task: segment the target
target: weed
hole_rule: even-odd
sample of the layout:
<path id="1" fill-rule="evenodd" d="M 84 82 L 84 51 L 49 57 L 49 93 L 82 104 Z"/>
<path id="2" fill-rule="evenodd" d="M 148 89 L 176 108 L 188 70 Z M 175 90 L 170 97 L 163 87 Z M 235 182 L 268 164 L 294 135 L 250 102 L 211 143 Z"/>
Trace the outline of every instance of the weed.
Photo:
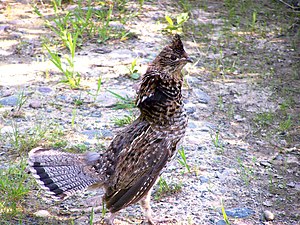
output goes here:
<path id="1" fill-rule="evenodd" d="M 190 174 L 191 170 L 191 169 L 187 161 L 184 149 L 182 146 L 178 151 L 180 156 L 180 160 L 179 158 L 178 161 L 182 166 L 186 168 L 186 169 Z"/>
<path id="2" fill-rule="evenodd" d="M 103 197 L 102 202 L 102 217 L 104 218 L 107 212 L 107 210 L 104 199 Z"/>
<path id="3" fill-rule="evenodd" d="M 250 182 L 254 177 L 254 172 L 253 168 L 252 168 L 249 166 L 244 165 L 243 161 L 238 156 L 237 160 L 239 167 L 239 172 L 243 181 L 244 181 L 247 186 L 251 183 Z M 253 157 L 252 162 L 255 163 L 256 159 L 254 158 Z"/>
<path id="4" fill-rule="evenodd" d="M 111 20 L 111 18 L 113 10 L 113 4 L 111 4 L 110 3 L 109 8 L 106 13 L 102 13 L 97 15 L 98 17 L 101 21 L 101 25 L 99 26 L 98 27 L 97 31 L 98 37 L 97 42 L 99 43 L 103 43 L 107 41 L 110 37 L 110 33 L 111 29 L 109 25 L 109 23 Z"/>
<path id="5" fill-rule="evenodd" d="M 75 125 L 76 114 L 76 110 L 77 111 L 75 107 L 72 111 L 72 116 L 71 125 L 73 129 Z"/>
<path id="6" fill-rule="evenodd" d="M 92 206 L 91 215 L 89 220 L 89 224 L 92 225 L 93 225 L 94 215 L 94 209 Z"/>
<path id="7" fill-rule="evenodd" d="M 2 167 L 0 170 L 0 212 L 1 216 L 5 217 L 10 216 L 8 217 L 14 216 L 22 211 L 22 202 L 29 191 L 29 185 L 26 181 L 28 177 L 28 175 L 25 170 L 27 164 L 25 161 L 21 161 L 18 165 L 11 165 L 6 168 Z"/>
<path id="8" fill-rule="evenodd" d="M 44 45 L 44 46 L 50 55 L 50 61 L 64 74 L 66 79 L 64 79 L 60 82 L 67 83 L 68 83 L 71 88 L 74 89 L 78 89 L 80 84 L 80 79 L 81 77 L 79 73 L 74 71 L 74 61 L 76 45 L 77 38 L 77 34 L 76 34 L 72 37 L 73 36 L 70 33 L 66 34 L 68 38 L 68 45 L 71 53 L 71 57 L 69 56 L 65 56 L 66 62 L 67 62 L 65 67 L 58 53 L 52 52 L 49 47 L 45 44 Z"/>
<path id="9" fill-rule="evenodd" d="M 82 153 L 87 151 L 88 150 L 88 146 L 84 144 L 80 143 L 82 144 L 78 144 L 74 146 L 78 151 Z"/>
<path id="10" fill-rule="evenodd" d="M 119 118 L 115 118 L 113 119 L 114 125 L 118 126 L 120 127 L 125 125 L 130 124 L 134 121 L 135 118 L 133 114 L 131 112 L 130 115 L 126 115 L 123 117 Z"/>
<path id="11" fill-rule="evenodd" d="M 97 96 L 98 96 L 101 89 L 102 79 L 100 76 L 97 81 L 97 89 L 95 94 L 92 93 L 88 91 L 87 93 L 92 96 L 94 97 L 94 103 L 96 100 Z"/>
<path id="12" fill-rule="evenodd" d="M 184 12 L 190 12 L 192 6 L 191 5 L 188 0 L 179 0 L 179 3 L 182 8 L 183 8 Z"/>
<path id="13" fill-rule="evenodd" d="M 9 141 L 15 150 L 18 150 L 19 153 L 27 152 L 33 148 L 38 146 L 39 142 L 45 137 L 46 131 L 46 127 L 43 126 L 39 124 L 27 129 L 24 131 L 20 132 L 20 131 L 16 123 L 12 123 L 12 133 L 8 134 L 8 137 Z"/>
<path id="14" fill-rule="evenodd" d="M 272 112 L 265 112 L 257 114 L 255 118 L 253 119 L 259 126 L 263 127 L 268 126 L 272 124 L 274 120 L 274 113 Z"/>
<path id="15" fill-rule="evenodd" d="M 225 221 L 226 225 L 230 225 L 230 223 L 227 216 L 223 202 L 223 200 L 221 197 L 221 209 L 224 221 Z"/>
<path id="16" fill-rule="evenodd" d="M 17 99 L 16 110 L 16 112 L 19 112 L 21 109 L 23 105 L 24 105 L 28 98 L 25 94 L 24 89 L 23 90 L 19 92 Z"/>
<path id="17" fill-rule="evenodd" d="M 290 129 L 293 123 L 291 119 L 291 118 L 290 114 L 287 119 L 284 120 L 279 123 L 279 129 L 281 132 L 285 132 Z"/>
<path id="18" fill-rule="evenodd" d="M 158 188 L 155 194 L 154 199 L 158 201 L 159 200 L 163 197 L 166 196 L 176 193 L 180 192 L 182 189 L 182 182 L 178 183 L 174 183 L 168 184 L 164 178 L 160 177 L 159 180 L 158 184 Z"/>
<path id="19" fill-rule="evenodd" d="M 137 58 L 135 58 L 132 62 L 130 66 L 129 68 L 128 66 L 129 72 L 129 74 L 131 78 L 136 80 L 140 78 L 140 74 L 139 74 L 137 69 L 136 66 L 137 62 Z"/>
<path id="20" fill-rule="evenodd" d="M 119 100 L 119 101 L 114 108 L 115 109 L 127 109 L 134 108 L 135 106 L 134 100 L 128 97 L 129 96 L 124 97 L 110 90 L 106 90 L 110 93 Z"/>
<path id="21" fill-rule="evenodd" d="M 212 142 L 215 147 L 215 148 L 220 149 L 220 150 L 222 154 L 224 153 L 224 149 L 223 145 L 220 140 L 220 136 L 219 131 L 216 131 L 215 134 L 210 133 L 210 134 L 212 141 Z"/>
<path id="22" fill-rule="evenodd" d="M 218 103 L 217 104 L 219 108 L 219 110 L 222 110 L 223 112 L 224 108 L 224 101 L 222 96 L 220 94 L 218 97 Z"/>
<path id="23" fill-rule="evenodd" d="M 185 22 L 189 19 L 188 13 L 182 13 L 177 16 L 176 17 L 176 24 L 175 24 L 170 16 L 166 15 L 165 14 L 165 18 L 168 24 L 167 27 L 162 30 L 168 33 L 177 33 L 175 32 L 181 33 L 182 31 L 182 27 Z"/>
<path id="24" fill-rule="evenodd" d="M 255 11 L 253 11 L 252 16 L 252 20 L 251 27 L 253 31 L 254 31 L 256 27 L 257 17 L 257 12 Z"/>

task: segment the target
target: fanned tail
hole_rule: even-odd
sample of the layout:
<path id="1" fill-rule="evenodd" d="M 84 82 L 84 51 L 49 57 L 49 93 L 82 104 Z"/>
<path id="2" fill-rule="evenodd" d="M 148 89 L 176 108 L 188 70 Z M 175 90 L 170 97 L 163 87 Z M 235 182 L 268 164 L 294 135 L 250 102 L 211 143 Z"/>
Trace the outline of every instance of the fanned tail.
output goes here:
<path id="1" fill-rule="evenodd" d="M 98 172 L 96 172 L 93 166 L 100 158 L 100 154 L 94 152 L 90 152 L 85 154 L 77 154 L 67 153 L 49 149 L 35 148 L 30 151 L 28 161 L 30 170 L 42 188 L 46 190 L 47 193 L 58 199 L 64 199 L 74 194 L 79 191 L 82 191 L 90 186 L 97 184 L 100 185 L 104 180 L 104 175 Z"/>

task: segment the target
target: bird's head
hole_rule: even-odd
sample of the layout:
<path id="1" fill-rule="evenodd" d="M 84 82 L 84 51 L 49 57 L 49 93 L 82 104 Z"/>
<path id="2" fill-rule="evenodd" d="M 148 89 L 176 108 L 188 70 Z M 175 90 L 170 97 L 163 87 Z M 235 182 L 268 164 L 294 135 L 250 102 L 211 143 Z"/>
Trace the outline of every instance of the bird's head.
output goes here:
<path id="1" fill-rule="evenodd" d="M 191 57 L 190 59 L 188 55 L 185 51 L 183 47 L 183 44 L 178 34 L 176 34 L 172 39 L 172 40 L 171 44 L 165 47 L 159 54 L 155 59 L 152 64 L 154 66 L 160 70 L 165 72 L 167 73 L 176 74 L 180 74 L 182 69 L 188 62 L 192 62 Z"/>

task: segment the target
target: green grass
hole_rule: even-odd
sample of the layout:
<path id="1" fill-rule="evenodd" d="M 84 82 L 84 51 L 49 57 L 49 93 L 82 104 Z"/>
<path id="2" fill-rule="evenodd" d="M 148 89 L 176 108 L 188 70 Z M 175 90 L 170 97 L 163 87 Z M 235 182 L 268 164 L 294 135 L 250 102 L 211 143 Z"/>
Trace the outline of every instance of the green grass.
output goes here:
<path id="1" fill-rule="evenodd" d="M 211 139 L 212 142 L 216 149 L 220 151 L 221 154 L 225 153 L 224 152 L 224 147 L 222 142 L 221 141 L 220 137 L 220 133 L 221 132 L 217 131 L 213 134 L 212 132 L 210 133 Z"/>
<path id="2" fill-rule="evenodd" d="M 261 112 L 263 113 L 258 113 L 253 120 L 257 125 L 261 127 L 269 126 L 274 123 L 273 122 L 275 118 L 275 114 L 272 112 Z"/>
<path id="3" fill-rule="evenodd" d="M 7 167 L 1 167 L 0 172 L 0 213 L 2 218 L 11 218 L 17 215 L 21 216 L 23 209 L 22 203 L 24 202 L 27 195 L 30 189 L 30 185 L 27 179 L 29 175 L 24 171 L 27 163 L 25 161 L 21 161 L 21 162 L 11 165 Z"/>
<path id="4" fill-rule="evenodd" d="M 242 161 L 243 160 L 239 157 L 237 157 L 238 168 L 237 170 L 239 173 L 241 177 L 241 178 L 247 186 L 249 186 L 251 181 L 255 179 L 254 166 L 256 162 L 256 158 L 254 157 L 253 156 L 252 161 L 250 165 L 246 165 L 246 163 Z"/>
<path id="5" fill-rule="evenodd" d="M 180 182 L 181 183 L 177 183 L 171 182 L 169 185 L 167 182 L 164 178 L 160 177 L 159 180 L 158 184 L 158 188 L 155 193 L 154 198 L 157 202 L 158 201 L 162 198 L 180 192 L 182 189 L 182 185 L 184 185 Z"/>
<path id="6" fill-rule="evenodd" d="M 221 211 L 223 216 L 224 222 L 225 220 L 226 225 L 230 225 L 231 224 L 226 213 L 223 201 L 222 197 L 221 200 Z"/>
<path id="7" fill-rule="evenodd" d="M 135 100 L 130 98 L 127 95 L 126 97 L 122 96 L 119 94 L 110 90 L 106 90 L 116 98 L 118 99 L 118 101 L 115 106 L 114 109 L 131 109 L 135 107 Z"/>
<path id="8" fill-rule="evenodd" d="M 191 172 L 191 168 L 187 161 L 186 154 L 185 156 L 185 151 L 183 147 L 181 147 L 178 151 L 180 158 L 178 160 L 179 164 L 183 166 L 188 172 L 189 173 Z"/>
<path id="9" fill-rule="evenodd" d="M 113 118 L 113 121 L 114 125 L 121 127 L 132 123 L 135 119 L 135 117 L 131 112 L 130 115 L 126 115 L 122 117 Z"/>
<path id="10" fill-rule="evenodd" d="M 77 43 L 78 33 L 72 34 L 66 31 L 65 30 L 64 35 L 66 39 L 66 45 L 67 45 L 70 52 L 70 55 L 65 55 L 65 61 L 62 61 L 61 56 L 57 52 L 53 52 L 46 44 L 42 45 L 46 48 L 50 56 L 50 60 L 59 70 L 64 75 L 64 79 L 61 80 L 61 82 L 66 83 L 73 89 L 78 89 L 80 85 L 81 75 L 77 72 L 75 70 L 75 55 L 76 47 Z"/>
<path id="11" fill-rule="evenodd" d="M 12 132 L 4 134 L 1 141 L 8 143 L 11 149 L 12 149 L 17 153 L 21 155 L 28 152 L 32 149 L 39 146 L 43 143 L 45 146 L 54 147 L 64 147 L 67 145 L 67 141 L 64 138 L 65 134 L 59 127 L 52 124 L 44 124 L 38 123 L 29 128 L 24 129 L 20 129 L 17 123 L 12 122 L 11 127 L 12 125 Z"/>

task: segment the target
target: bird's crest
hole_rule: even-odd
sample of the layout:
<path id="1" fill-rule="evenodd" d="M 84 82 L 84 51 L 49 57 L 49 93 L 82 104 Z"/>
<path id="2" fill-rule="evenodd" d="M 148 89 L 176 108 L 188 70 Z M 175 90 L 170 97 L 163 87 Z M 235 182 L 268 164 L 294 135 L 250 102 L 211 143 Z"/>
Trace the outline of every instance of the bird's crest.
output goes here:
<path id="1" fill-rule="evenodd" d="M 173 49 L 173 51 L 181 55 L 182 54 L 185 52 L 183 46 L 183 44 L 179 35 L 177 34 L 175 34 L 172 39 L 172 41 L 171 45 L 168 46 Z"/>

